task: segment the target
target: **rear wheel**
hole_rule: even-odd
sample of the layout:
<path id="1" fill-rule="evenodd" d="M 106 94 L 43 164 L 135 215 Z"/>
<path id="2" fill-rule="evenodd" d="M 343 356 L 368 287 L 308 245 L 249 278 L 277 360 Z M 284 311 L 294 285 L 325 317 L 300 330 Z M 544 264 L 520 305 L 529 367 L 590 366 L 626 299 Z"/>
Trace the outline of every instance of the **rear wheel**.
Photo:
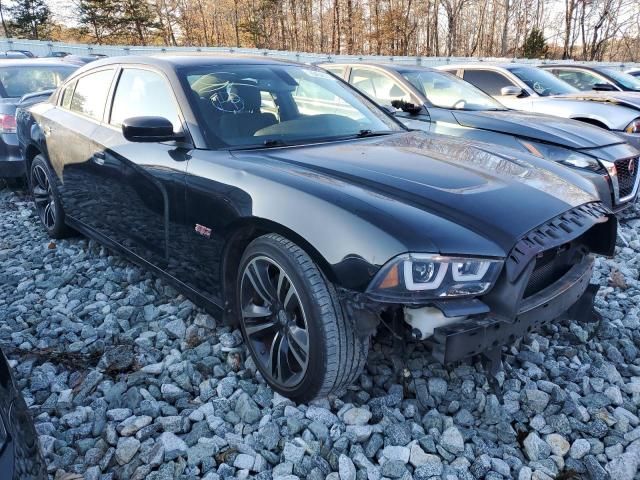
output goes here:
<path id="1" fill-rule="evenodd" d="M 45 158 L 41 155 L 37 155 L 32 162 L 30 170 L 30 186 L 36 209 L 41 222 L 50 237 L 56 239 L 66 238 L 72 234 L 72 230 L 65 224 L 65 215 L 57 188 L 56 183 L 56 178 Z"/>
<path id="2" fill-rule="evenodd" d="M 241 261 L 237 289 L 237 302 L 244 338 L 259 370 L 273 389 L 297 402 L 304 402 L 333 393 L 354 382 L 364 368 L 369 346 L 369 338 L 357 335 L 353 320 L 344 313 L 333 286 L 322 274 L 310 257 L 296 244 L 277 234 L 268 234 L 253 241 L 246 250 Z"/>

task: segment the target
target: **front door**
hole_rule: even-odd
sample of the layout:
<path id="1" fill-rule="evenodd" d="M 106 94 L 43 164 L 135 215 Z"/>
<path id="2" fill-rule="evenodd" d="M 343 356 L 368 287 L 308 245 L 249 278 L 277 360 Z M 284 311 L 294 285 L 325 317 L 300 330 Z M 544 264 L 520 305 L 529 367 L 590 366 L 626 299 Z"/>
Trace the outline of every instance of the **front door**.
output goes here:
<path id="1" fill-rule="evenodd" d="M 105 116 L 105 122 L 98 127 L 94 134 L 93 154 L 100 169 L 103 189 L 100 212 L 105 227 L 102 233 L 134 254 L 165 270 L 169 264 L 172 241 L 172 229 L 181 221 L 184 214 L 185 174 L 190 154 L 190 147 L 173 141 L 167 142 L 140 143 L 127 141 L 122 134 L 122 124 L 127 118 L 145 116 L 161 116 L 171 121 L 176 132 L 184 131 L 182 117 L 169 82 L 161 73 L 141 68 L 126 67 L 120 71 L 113 95 L 112 105 Z"/>

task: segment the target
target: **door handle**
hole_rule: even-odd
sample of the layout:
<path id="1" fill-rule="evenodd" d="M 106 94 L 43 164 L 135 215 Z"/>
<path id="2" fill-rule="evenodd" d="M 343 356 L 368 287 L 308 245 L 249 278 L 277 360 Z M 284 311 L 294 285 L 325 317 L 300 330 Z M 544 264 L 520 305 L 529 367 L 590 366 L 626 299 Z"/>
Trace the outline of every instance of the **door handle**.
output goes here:
<path id="1" fill-rule="evenodd" d="M 93 161 L 98 165 L 104 165 L 105 161 L 105 154 L 102 152 L 96 152 L 92 157 Z"/>

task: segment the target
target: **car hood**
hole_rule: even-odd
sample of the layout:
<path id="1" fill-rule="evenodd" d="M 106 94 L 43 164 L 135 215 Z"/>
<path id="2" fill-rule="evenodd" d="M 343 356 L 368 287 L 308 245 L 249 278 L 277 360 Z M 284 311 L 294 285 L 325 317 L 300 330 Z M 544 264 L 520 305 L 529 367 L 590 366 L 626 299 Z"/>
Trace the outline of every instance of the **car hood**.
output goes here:
<path id="1" fill-rule="evenodd" d="M 488 145 L 484 148 L 462 140 L 415 131 L 371 139 L 301 147 L 281 148 L 257 151 L 236 151 L 233 155 L 255 157 L 256 161 L 265 162 L 265 155 L 271 160 L 285 162 L 316 171 L 319 177 L 333 177 L 412 207 L 416 207 L 459 225 L 496 243 L 507 253 L 519 238 L 544 222 L 574 207 L 597 199 L 576 186 L 582 179 L 567 168 L 526 155 L 516 158 L 509 155 L 519 155 L 515 150 L 507 149 L 508 155 L 491 152 L 501 151 L 499 147 Z M 440 251 L 445 251 L 447 246 L 439 244 Z M 397 228 L 401 228 L 402 219 L 398 218 Z M 539 167 L 547 164 L 549 169 Z"/>
<path id="2" fill-rule="evenodd" d="M 624 106 L 629 108 L 640 109 L 640 92 L 630 92 L 614 91 L 600 92 L 592 91 L 590 92 L 580 92 L 556 97 L 585 101 L 594 101 L 598 102 Z"/>
<path id="3" fill-rule="evenodd" d="M 548 115 L 521 112 L 512 110 L 505 111 L 452 111 L 453 115 L 460 125 L 473 128 L 511 134 L 515 136 L 522 137 L 544 142 L 557 144 L 572 149 L 592 149 L 623 142 L 619 137 L 603 129 L 584 124 L 585 123 Z"/>

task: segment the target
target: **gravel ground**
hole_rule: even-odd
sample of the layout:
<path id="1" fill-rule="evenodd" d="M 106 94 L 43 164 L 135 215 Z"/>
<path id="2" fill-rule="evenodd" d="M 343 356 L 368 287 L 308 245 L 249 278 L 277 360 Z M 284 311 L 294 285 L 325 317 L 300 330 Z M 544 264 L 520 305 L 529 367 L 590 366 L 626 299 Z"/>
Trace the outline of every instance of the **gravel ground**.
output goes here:
<path id="1" fill-rule="evenodd" d="M 405 360 L 411 376 L 396 376 L 386 335 L 374 340 L 365 374 L 343 396 L 299 406 L 271 391 L 246 356 L 239 331 L 224 327 L 169 286 L 92 241 L 80 238 L 52 243 L 46 237 L 24 192 L 0 188 L 0 344 L 14 366 L 17 382 L 32 410 L 52 479 L 184 479 L 259 478 L 352 480 L 390 478 L 501 479 L 587 478 L 625 480 L 637 477 L 640 463 L 640 334 L 638 314 L 638 266 L 640 209 L 627 211 L 622 231 L 628 246 L 619 245 L 616 260 L 598 260 L 594 280 L 603 285 L 596 303 L 603 318 L 601 322 L 557 324 L 504 349 L 505 370 L 491 383 L 479 364 L 445 368 L 429 360 L 420 344 L 409 344 Z"/>

